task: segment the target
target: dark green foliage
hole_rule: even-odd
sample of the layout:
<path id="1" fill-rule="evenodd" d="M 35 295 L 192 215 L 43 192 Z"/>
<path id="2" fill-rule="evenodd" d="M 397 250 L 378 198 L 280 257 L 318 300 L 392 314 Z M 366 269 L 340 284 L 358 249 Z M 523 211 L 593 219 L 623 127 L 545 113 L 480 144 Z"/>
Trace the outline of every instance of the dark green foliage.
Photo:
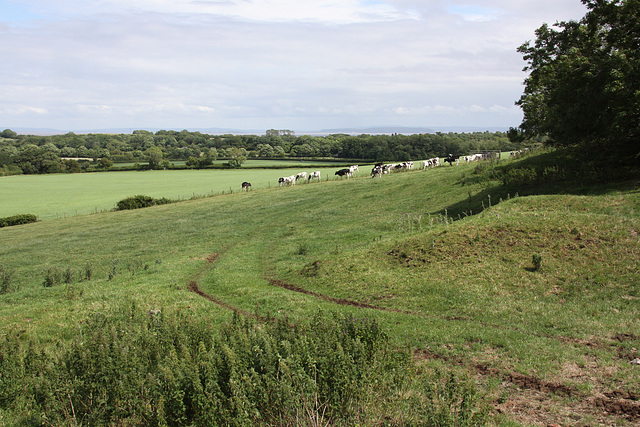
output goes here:
<path id="1" fill-rule="evenodd" d="M 46 267 L 43 272 L 44 274 L 43 287 L 51 287 L 59 285 L 63 282 L 63 273 L 61 269 L 57 267 L 54 266 L 50 267 Z"/>
<path id="2" fill-rule="evenodd" d="M 388 419 L 405 410 L 404 420 L 413 419 L 416 425 L 472 425 L 484 421 L 473 389 L 467 382 L 450 375 L 418 375 L 419 383 L 413 383 L 416 372 L 409 352 L 390 348 L 385 334 L 374 320 L 338 315 L 329 317 L 320 313 L 308 321 L 297 323 L 285 317 L 261 323 L 236 315 L 218 331 L 205 320 L 156 310 L 143 314 L 133 305 L 111 314 L 96 314 L 79 328 L 78 335 L 71 345 L 46 353 L 10 333 L 0 339 L 0 408 L 11 411 L 21 423 L 38 421 L 49 424 L 116 425 L 193 425 L 197 426 L 312 425 L 320 421 L 337 425 L 351 425 L 384 416 Z M 417 384 L 417 392 L 405 393 Z"/>
<path id="3" fill-rule="evenodd" d="M 88 263 L 85 264 L 84 273 L 84 280 L 90 281 L 92 278 L 93 272 L 93 268 L 92 264 L 88 262 Z"/>
<path id="4" fill-rule="evenodd" d="M 554 29 L 545 24 L 536 31 L 536 41 L 532 46 L 528 41 L 519 48 L 528 64 L 525 69 L 529 74 L 525 81 L 525 91 L 517 104 L 523 108 L 524 118 L 519 130 L 511 130 L 510 135 L 515 142 L 523 137 L 548 136 L 548 143 L 558 146 L 578 146 L 598 154 L 600 159 L 604 156 L 615 159 L 617 163 L 628 163 L 639 160 L 635 157 L 640 153 L 640 96 L 640 50 L 637 43 L 640 38 L 640 2 L 636 0 L 581 0 L 588 8 L 587 14 L 578 22 L 573 21 L 557 23 Z"/>
<path id="5" fill-rule="evenodd" d="M 0 228 L 10 226 L 26 224 L 30 223 L 37 222 L 37 217 L 33 214 L 19 214 L 21 215 L 16 215 L 8 217 L 0 218 Z"/>
<path id="6" fill-rule="evenodd" d="M 539 271 L 541 267 L 542 261 L 542 255 L 535 253 L 537 254 L 533 254 L 532 258 L 533 270 L 534 271 Z"/>
<path id="7" fill-rule="evenodd" d="M 115 210 L 126 210 L 143 208 L 158 205 L 173 203 L 174 201 L 165 198 L 157 199 L 149 196 L 141 195 L 138 195 L 121 200 L 117 204 Z"/>

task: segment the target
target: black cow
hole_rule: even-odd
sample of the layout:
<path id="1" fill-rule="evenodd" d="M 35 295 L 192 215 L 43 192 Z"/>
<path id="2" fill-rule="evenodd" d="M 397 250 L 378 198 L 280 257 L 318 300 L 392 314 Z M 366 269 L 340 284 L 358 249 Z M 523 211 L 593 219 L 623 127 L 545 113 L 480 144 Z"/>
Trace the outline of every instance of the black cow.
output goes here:
<path id="1" fill-rule="evenodd" d="M 249 182 L 243 182 L 242 185 L 242 190 L 244 191 L 248 191 L 250 189 L 251 185 Z"/>
<path id="2" fill-rule="evenodd" d="M 444 162 L 448 162 L 452 167 L 452 164 L 458 160 L 460 156 L 455 156 L 451 154 L 447 154 L 449 155 L 444 159 Z"/>
<path id="3" fill-rule="evenodd" d="M 343 175 L 347 177 L 347 180 L 352 174 L 351 170 L 347 168 L 346 169 L 342 169 L 335 172 L 335 175 L 339 176 L 342 180 Z"/>

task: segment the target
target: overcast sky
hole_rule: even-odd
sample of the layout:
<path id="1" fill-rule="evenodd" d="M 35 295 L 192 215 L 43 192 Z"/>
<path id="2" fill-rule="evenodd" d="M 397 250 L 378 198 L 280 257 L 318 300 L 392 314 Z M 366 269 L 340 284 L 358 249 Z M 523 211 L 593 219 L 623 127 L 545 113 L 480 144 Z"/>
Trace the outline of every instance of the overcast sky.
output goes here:
<path id="1" fill-rule="evenodd" d="M 579 0 L 119 0 L 0 0 L 0 128 L 52 128 L 70 131 L 106 128 L 140 128 L 183 129 L 205 128 L 318 130 L 329 128 L 380 126 L 475 126 L 483 128 L 518 126 L 523 114 L 513 103 L 522 95 L 525 64 L 516 47 L 535 38 L 534 31 L 543 23 L 580 19 L 587 11 Z"/>

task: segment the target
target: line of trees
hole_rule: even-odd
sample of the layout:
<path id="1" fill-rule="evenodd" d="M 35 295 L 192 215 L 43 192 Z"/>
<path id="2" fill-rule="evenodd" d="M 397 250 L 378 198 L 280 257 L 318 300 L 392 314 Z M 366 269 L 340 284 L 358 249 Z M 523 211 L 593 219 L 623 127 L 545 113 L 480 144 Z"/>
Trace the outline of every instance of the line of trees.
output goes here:
<path id="1" fill-rule="evenodd" d="M 519 148 L 519 144 L 510 141 L 506 133 L 498 132 L 372 135 L 368 134 L 359 135 L 335 134 L 324 136 L 297 135 L 287 130 L 269 130 L 263 135 L 213 135 L 187 131 L 160 130 L 154 133 L 144 130 L 136 130 L 131 134 L 69 134 L 48 136 L 20 135 L 6 128 L 0 135 L 0 173 L 13 173 L 36 174 L 108 169 L 116 162 L 136 162 L 148 164 L 151 169 L 168 168 L 171 161 L 185 161 L 189 167 L 200 168 L 210 166 L 216 159 L 228 159 L 230 167 L 239 167 L 246 158 L 338 158 L 374 161 L 402 161 L 422 159 L 450 154 L 462 155 L 485 150 L 511 150 Z"/>

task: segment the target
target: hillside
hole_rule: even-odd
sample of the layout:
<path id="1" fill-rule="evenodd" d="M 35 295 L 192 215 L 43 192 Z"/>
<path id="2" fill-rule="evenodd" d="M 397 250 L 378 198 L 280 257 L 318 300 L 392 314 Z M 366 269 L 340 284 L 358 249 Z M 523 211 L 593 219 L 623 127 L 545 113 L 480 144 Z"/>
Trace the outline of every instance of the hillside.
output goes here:
<path id="1" fill-rule="evenodd" d="M 640 272 L 638 265 L 640 218 L 640 192 L 637 185 L 562 188 L 563 195 L 542 186 L 505 187 L 475 164 L 393 174 L 380 179 L 362 178 L 223 195 L 133 211 L 101 213 L 0 229 L 0 258 L 8 292 L 0 296 L 3 336 L 18 330 L 24 340 L 50 349 L 73 339 L 81 322 L 98 315 L 106 316 L 125 301 L 143 312 L 168 311 L 182 312 L 216 325 L 227 321 L 234 310 L 247 316 L 286 315 L 292 319 L 309 319 L 319 310 L 377 320 L 395 346 L 411 348 L 417 363 L 427 369 L 450 370 L 470 376 L 481 389 L 496 424 L 561 425 L 633 424 L 640 421 L 640 366 L 630 363 L 640 356 Z"/>

